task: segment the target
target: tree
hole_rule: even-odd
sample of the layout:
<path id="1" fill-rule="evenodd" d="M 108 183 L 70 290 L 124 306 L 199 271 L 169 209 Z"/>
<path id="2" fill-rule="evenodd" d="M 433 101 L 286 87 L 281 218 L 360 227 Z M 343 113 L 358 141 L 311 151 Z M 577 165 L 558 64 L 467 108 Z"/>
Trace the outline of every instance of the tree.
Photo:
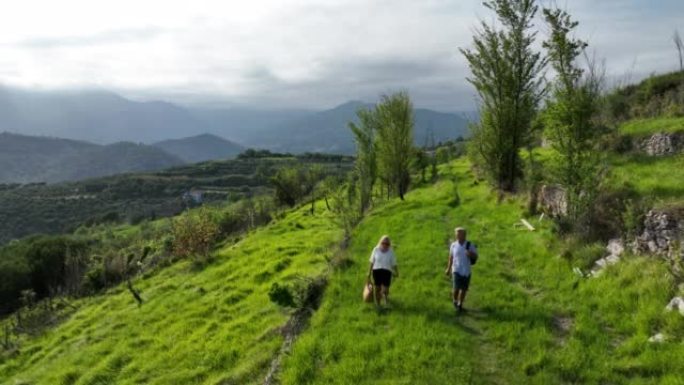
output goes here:
<path id="1" fill-rule="evenodd" d="M 311 210 L 311 214 L 314 215 L 315 201 L 316 197 L 315 196 L 316 186 L 321 180 L 324 174 L 323 167 L 319 164 L 312 164 L 305 170 L 305 189 L 310 192 Z"/>
<path id="2" fill-rule="evenodd" d="M 680 71 L 684 70 L 684 44 L 678 30 L 675 30 L 675 31 L 672 38 L 677 50 L 678 54 L 679 61 L 680 67 Z"/>
<path id="3" fill-rule="evenodd" d="M 420 173 L 421 177 L 421 182 L 425 183 L 426 179 L 425 174 L 426 176 L 426 171 L 428 166 L 432 163 L 430 158 L 425 150 L 421 148 L 416 148 L 413 155 L 413 166 L 416 171 Z"/>
<path id="4" fill-rule="evenodd" d="M 410 157 L 413 147 L 413 132 L 414 124 L 413 107 L 407 92 L 400 92 L 389 96 L 384 95 L 376 108 L 376 112 L 378 120 L 377 133 L 375 140 L 375 146 L 377 150 L 378 171 L 385 179 L 388 185 L 388 194 L 393 187 L 402 201 L 410 183 Z"/>
<path id="5" fill-rule="evenodd" d="M 531 32 L 532 22 L 538 10 L 534 0 L 491 0 L 483 2 L 484 6 L 495 12 L 502 27 L 501 31 L 483 22 L 473 39 L 474 49 L 459 49 L 467 60 L 472 74 L 467 80 L 475 87 L 480 99 L 480 122 L 474 125 L 473 146 L 478 156 L 485 164 L 485 169 L 498 188 L 504 191 L 514 191 L 516 180 L 522 176 L 522 162 L 519 156 L 519 151 L 530 139 L 530 126 L 536 114 L 539 102 L 543 93 L 541 72 L 546 64 L 539 53 L 532 49 L 536 36 L 536 32 Z"/>
<path id="6" fill-rule="evenodd" d="M 579 57 L 586 49 L 587 43 L 570 36 L 578 24 L 567 12 L 559 9 L 544 9 L 543 14 L 551 32 L 549 37 L 543 44 L 551 64 L 556 73 L 556 78 L 552 86 L 552 99 L 547 103 L 543 118 L 548 136 L 556 153 L 553 160 L 552 173 L 555 180 L 566 189 L 567 213 L 570 223 L 580 225 L 590 207 L 600 180 L 598 151 L 596 149 L 596 140 L 601 133 L 595 118 L 597 114 L 603 75 L 597 71 L 595 63 L 589 61 L 587 70 L 581 68 L 577 62 Z"/>
<path id="7" fill-rule="evenodd" d="M 280 203 L 292 207 L 305 195 L 304 178 L 300 169 L 295 167 L 284 167 L 279 169 L 271 179 L 271 181 L 275 188 L 276 200 Z"/>
<path id="8" fill-rule="evenodd" d="M 348 126 L 354 135 L 357 150 L 355 166 L 355 172 L 358 177 L 358 181 L 360 193 L 360 206 L 361 214 L 367 210 L 371 202 L 373 187 L 377 178 L 377 166 L 375 136 L 378 129 L 378 119 L 375 111 L 367 108 L 362 108 L 357 111 L 359 122 L 358 126 L 351 121 Z"/>

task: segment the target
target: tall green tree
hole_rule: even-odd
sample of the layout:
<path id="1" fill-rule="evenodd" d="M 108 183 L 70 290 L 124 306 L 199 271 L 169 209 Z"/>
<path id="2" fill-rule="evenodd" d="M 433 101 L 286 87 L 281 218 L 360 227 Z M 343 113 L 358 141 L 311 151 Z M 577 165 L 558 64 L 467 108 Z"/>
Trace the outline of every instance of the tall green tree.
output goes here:
<path id="1" fill-rule="evenodd" d="M 413 148 L 414 113 L 408 92 L 399 92 L 391 95 L 384 95 L 376 108 L 376 112 L 378 120 L 377 132 L 375 144 L 377 151 L 378 170 L 387 182 L 388 191 L 395 191 L 402 201 L 410 183 L 410 161 Z"/>
<path id="2" fill-rule="evenodd" d="M 366 108 L 362 108 L 357 111 L 359 122 L 358 126 L 352 122 L 349 123 L 349 127 L 354 135 L 357 151 L 356 155 L 355 172 L 358 178 L 359 193 L 361 215 L 368 209 L 371 203 L 373 188 L 377 178 L 377 166 L 375 137 L 378 130 L 378 120 L 377 113 L 373 110 Z"/>
<path id="3" fill-rule="evenodd" d="M 556 74 L 552 87 L 552 97 L 547 103 L 543 118 L 547 137 L 551 140 L 555 155 L 552 165 L 552 174 L 556 182 L 563 186 L 566 191 L 568 221 L 575 225 L 582 225 L 600 183 L 600 160 L 596 145 L 597 140 L 602 132 L 596 118 L 599 108 L 603 75 L 597 70 L 597 66 L 589 60 L 586 70 L 577 61 L 585 51 L 587 43 L 571 36 L 578 24 L 566 11 L 558 9 L 544 9 L 543 14 L 551 33 L 543 44 L 550 62 Z"/>
<path id="4" fill-rule="evenodd" d="M 475 87 L 480 99 L 480 122 L 473 126 L 473 149 L 477 152 L 476 156 L 484 162 L 484 167 L 499 190 L 514 191 L 517 179 L 523 175 L 523 164 L 519 156 L 519 150 L 529 142 L 531 134 L 531 124 L 537 113 L 538 106 L 543 92 L 541 72 L 546 64 L 540 53 L 535 51 L 533 47 L 536 37 L 536 32 L 532 31 L 532 22 L 538 10 L 535 0 L 484 0 L 483 5 L 496 13 L 501 28 L 482 22 L 473 39 L 473 49 L 459 49 L 469 64 L 472 75 L 466 79 Z"/>

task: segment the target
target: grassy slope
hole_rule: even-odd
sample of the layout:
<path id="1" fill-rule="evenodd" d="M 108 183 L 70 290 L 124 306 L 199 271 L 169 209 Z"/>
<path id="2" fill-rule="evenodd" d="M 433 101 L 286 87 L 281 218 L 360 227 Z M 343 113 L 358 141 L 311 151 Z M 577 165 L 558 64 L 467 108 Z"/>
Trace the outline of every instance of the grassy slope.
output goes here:
<path id="1" fill-rule="evenodd" d="M 339 240 L 340 232 L 326 215 L 308 216 L 305 210 L 299 210 L 284 219 L 252 233 L 239 243 L 220 250 L 215 262 L 200 271 L 195 270 L 189 262 L 179 263 L 135 284 L 147 302 L 139 309 L 124 287 L 119 287 L 106 294 L 76 302 L 79 309 L 64 323 L 40 337 L 25 342 L 19 355 L 0 364 L 0 384 L 204 384 L 260 383 L 282 340 L 279 329 L 287 320 L 288 315 L 269 301 L 267 294 L 272 282 L 292 279 L 296 275 L 317 275 L 324 271 L 333 244 Z"/>
<path id="2" fill-rule="evenodd" d="M 643 154 L 627 153 L 629 154 L 612 154 L 610 159 L 612 168 L 610 179 L 610 183 L 615 186 L 628 184 L 634 187 L 640 196 L 650 198 L 654 200 L 653 204 L 657 206 L 676 205 L 684 204 L 684 154 L 664 157 L 653 157 Z M 656 119 L 644 119 L 627 122 L 619 127 L 620 135 L 645 137 L 662 132 L 684 131 L 684 118 L 660 118 Z"/>
<path id="3" fill-rule="evenodd" d="M 512 200 L 498 204 L 486 186 L 474 184 L 466 162 L 460 160 L 448 173 L 456 177 L 462 200 L 460 207 L 452 208 L 448 205 L 454 187 L 448 180 L 410 193 L 405 202 L 394 201 L 375 211 L 357 229 L 349 253 L 355 264 L 349 269 L 335 273 L 321 308 L 313 318 L 311 328 L 296 342 L 292 355 L 286 360 L 282 379 L 284 384 L 350 384 L 595 383 L 676 384 L 684 377 L 684 321 L 680 315 L 662 311 L 674 290 L 665 265 L 657 260 L 632 257 L 608 269 L 600 278 L 582 279 L 572 273 L 573 263 L 557 256 L 559 247 L 548 222 L 536 223 L 539 231 L 531 232 L 514 228 L 513 224 L 521 217 L 523 202 Z M 456 224 L 469 228 L 471 239 L 478 244 L 482 258 L 475 269 L 467 305 L 471 310 L 466 316 L 456 317 L 449 298 L 450 284 L 443 274 L 449 237 Z M 389 312 L 380 314 L 360 300 L 369 251 L 384 232 L 394 238 L 402 276 L 392 285 L 393 307 Z M 668 334 L 672 341 L 659 345 L 646 342 L 648 337 L 657 332 Z"/>
<path id="4" fill-rule="evenodd" d="M 650 135 L 661 132 L 670 133 L 684 131 L 684 117 L 674 117 L 672 118 L 643 119 L 628 121 L 620 127 L 620 132 L 627 135 L 641 136 Z"/>

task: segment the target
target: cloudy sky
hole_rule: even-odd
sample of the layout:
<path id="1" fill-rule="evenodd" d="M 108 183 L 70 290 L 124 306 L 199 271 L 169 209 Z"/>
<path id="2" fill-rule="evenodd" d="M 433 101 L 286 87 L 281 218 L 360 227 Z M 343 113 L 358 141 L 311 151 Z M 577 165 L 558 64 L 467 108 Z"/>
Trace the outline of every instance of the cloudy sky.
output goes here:
<path id="1" fill-rule="evenodd" d="M 468 70 L 457 48 L 469 46 L 478 20 L 492 20 L 492 15 L 476 0 L 197 0 L 190 1 L 150 0 L 23 0 L 6 3 L 0 13 L 0 84 L 42 89 L 61 88 L 106 88 L 137 99 L 161 99 L 183 103 L 207 103 L 278 108 L 327 108 L 352 99 L 372 101 L 380 94 L 404 88 L 410 92 L 416 105 L 447 111 L 473 109 L 474 93 L 465 80 Z M 678 63 L 671 35 L 676 28 L 684 34 L 684 0 L 557 0 L 580 21 L 579 37 L 586 39 L 598 56 L 605 59 L 607 70 L 614 78 L 636 80 L 651 73 L 677 69 Z"/>

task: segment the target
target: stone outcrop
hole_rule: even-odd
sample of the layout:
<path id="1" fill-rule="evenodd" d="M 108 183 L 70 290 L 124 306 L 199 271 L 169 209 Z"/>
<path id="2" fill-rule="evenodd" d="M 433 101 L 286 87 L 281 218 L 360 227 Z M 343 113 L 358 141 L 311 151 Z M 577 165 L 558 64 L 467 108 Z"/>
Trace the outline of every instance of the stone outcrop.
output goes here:
<path id="1" fill-rule="evenodd" d="M 566 192 L 561 186 L 543 185 L 540 191 L 538 200 L 544 212 L 549 216 L 558 218 L 567 215 L 567 197 Z"/>
<path id="2" fill-rule="evenodd" d="M 625 249 L 622 239 L 616 238 L 618 239 L 611 239 L 608 243 L 606 250 L 608 255 L 596 261 L 595 264 L 590 273 L 591 276 L 595 277 L 599 275 L 603 269 L 610 265 L 616 264 L 619 260 Z"/>
<path id="3" fill-rule="evenodd" d="M 664 156 L 677 154 L 684 152 L 684 132 L 680 132 L 676 133 L 658 133 L 643 141 L 640 146 L 643 151 L 652 156 Z"/>
<path id="4" fill-rule="evenodd" d="M 666 307 L 666 311 L 671 311 L 678 310 L 681 315 L 684 316 L 684 298 L 682 297 L 674 297 L 669 303 Z"/>
<path id="5" fill-rule="evenodd" d="M 651 254 L 671 258 L 681 257 L 684 250 L 682 247 L 682 241 L 684 241 L 684 209 L 663 209 L 659 210 L 653 209 L 646 214 L 641 234 L 637 236 L 633 246 L 633 252 L 636 254 Z"/>

